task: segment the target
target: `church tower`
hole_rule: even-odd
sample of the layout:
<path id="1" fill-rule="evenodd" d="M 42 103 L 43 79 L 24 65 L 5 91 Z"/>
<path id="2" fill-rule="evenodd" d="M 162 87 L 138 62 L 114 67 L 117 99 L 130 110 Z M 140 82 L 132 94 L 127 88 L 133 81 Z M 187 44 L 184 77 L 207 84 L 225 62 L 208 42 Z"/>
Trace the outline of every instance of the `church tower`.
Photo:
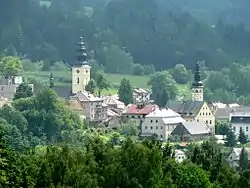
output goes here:
<path id="1" fill-rule="evenodd" d="M 203 82 L 201 80 L 200 66 L 198 62 L 197 61 L 195 69 L 194 80 L 192 84 L 192 101 L 203 101 Z"/>
<path id="2" fill-rule="evenodd" d="M 72 66 L 72 94 L 76 94 L 78 92 L 84 91 L 86 86 L 90 80 L 90 73 L 91 67 L 87 61 L 87 52 L 83 37 L 80 37 L 80 40 L 78 44 L 78 53 L 77 57 L 78 61 Z"/>

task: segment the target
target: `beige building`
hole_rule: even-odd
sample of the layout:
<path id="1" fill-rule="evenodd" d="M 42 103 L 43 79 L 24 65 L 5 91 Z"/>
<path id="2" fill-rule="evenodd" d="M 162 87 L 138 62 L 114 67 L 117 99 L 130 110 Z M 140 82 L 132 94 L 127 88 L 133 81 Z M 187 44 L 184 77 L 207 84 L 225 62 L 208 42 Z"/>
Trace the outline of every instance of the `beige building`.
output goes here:
<path id="1" fill-rule="evenodd" d="M 76 64 L 72 66 L 72 94 L 75 94 L 79 92 L 84 91 L 86 86 L 90 80 L 91 76 L 90 75 L 91 66 L 88 64 L 87 59 L 87 51 L 85 45 L 83 41 L 83 37 L 80 37 L 79 48 L 80 46 L 79 52 L 80 50 L 80 54 L 78 58 L 79 62 Z"/>
<path id="2" fill-rule="evenodd" d="M 178 124 L 185 121 L 181 116 L 170 109 L 161 109 L 157 108 L 152 112 L 147 115 L 146 115 L 141 127 L 141 132 L 142 136 L 150 136 L 155 135 L 157 139 L 162 140 L 168 140 L 169 137 L 171 133 Z"/>
<path id="3" fill-rule="evenodd" d="M 169 101 L 167 105 L 170 109 L 172 109 L 177 113 L 178 113 L 188 122 L 194 122 L 192 121 L 201 122 L 205 122 L 209 127 L 210 130 L 214 135 L 215 131 L 215 117 L 213 112 L 211 108 L 209 107 L 207 102 L 203 101 L 203 84 L 201 80 L 199 64 L 197 62 L 195 71 L 194 80 L 192 84 L 192 100 L 186 101 Z"/>
<path id="4" fill-rule="evenodd" d="M 107 119 L 107 113 L 108 107 L 103 101 L 103 99 L 96 97 L 92 94 L 88 93 L 90 92 L 82 91 L 84 92 L 79 92 L 69 98 L 69 105 L 73 111 L 74 109 L 75 110 L 85 116 L 87 121 L 92 122 L 101 122 Z"/>

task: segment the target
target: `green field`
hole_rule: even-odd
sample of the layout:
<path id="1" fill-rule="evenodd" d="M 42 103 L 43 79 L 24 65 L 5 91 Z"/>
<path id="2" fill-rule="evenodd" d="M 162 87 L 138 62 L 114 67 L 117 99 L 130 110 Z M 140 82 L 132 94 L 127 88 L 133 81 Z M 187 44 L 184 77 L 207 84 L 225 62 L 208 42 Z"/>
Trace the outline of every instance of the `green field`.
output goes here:
<path id="1" fill-rule="evenodd" d="M 103 95 L 113 94 L 117 93 L 121 80 L 124 78 L 128 79 L 134 87 L 149 89 L 149 87 L 147 84 L 150 78 L 150 76 L 135 76 L 131 75 L 111 74 L 105 74 L 105 76 L 110 83 L 111 84 L 111 88 L 107 91 L 103 91 Z M 70 85 L 71 83 L 71 72 L 59 71 L 53 71 L 54 81 L 55 79 L 55 85 Z M 38 71 L 40 72 L 25 72 L 24 76 L 27 80 L 27 78 L 32 78 L 37 80 L 43 83 L 47 83 L 49 82 L 50 72 L 42 71 Z M 185 97 L 190 94 L 189 86 L 187 85 L 180 85 L 178 84 L 179 95 L 180 97 L 185 96 Z"/>

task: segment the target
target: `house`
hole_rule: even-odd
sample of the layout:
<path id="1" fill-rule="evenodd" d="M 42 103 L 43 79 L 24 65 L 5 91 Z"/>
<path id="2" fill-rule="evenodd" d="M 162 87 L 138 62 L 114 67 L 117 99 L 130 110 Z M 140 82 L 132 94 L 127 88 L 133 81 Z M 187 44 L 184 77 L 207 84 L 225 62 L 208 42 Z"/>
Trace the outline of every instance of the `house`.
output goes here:
<path id="1" fill-rule="evenodd" d="M 141 103 L 139 102 L 148 103 L 150 102 L 150 95 L 151 95 L 150 91 L 149 91 L 145 89 L 139 88 L 135 88 L 133 91 L 133 103 L 136 104 Z"/>
<path id="2" fill-rule="evenodd" d="M 155 104 L 146 104 L 148 105 L 142 104 L 131 104 L 127 106 L 127 107 L 124 111 L 122 115 L 123 120 L 131 120 L 136 121 L 138 125 L 141 124 L 145 117 L 147 115 L 155 110 L 155 109 L 159 107 Z"/>
<path id="3" fill-rule="evenodd" d="M 1 98 L 5 98 L 9 100 L 11 100 L 13 99 L 17 89 L 22 82 L 23 84 L 23 80 L 22 76 L 12 76 L 14 77 L 6 78 L 3 77 L 0 82 L 0 96 Z M 32 91 L 34 90 L 34 86 L 33 84 L 29 84 L 30 88 L 31 86 Z"/>
<path id="4" fill-rule="evenodd" d="M 88 92 L 84 91 L 83 92 L 79 92 L 74 95 L 69 97 L 69 106 L 72 109 L 73 104 L 75 107 L 76 108 L 72 110 L 76 110 L 80 112 L 85 116 L 87 121 L 92 122 L 100 122 L 104 121 L 107 117 L 107 113 L 108 107 L 103 101 L 103 99 L 96 97 L 92 94 Z"/>
<path id="5" fill-rule="evenodd" d="M 141 135 L 143 136 L 147 135 L 150 136 L 155 135 L 157 139 L 162 140 L 168 140 L 169 136 L 176 126 L 177 125 L 180 123 L 185 121 L 181 116 L 172 110 L 170 109 L 161 109 L 157 108 L 152 112 L 147 115 L 146 115 L 141 127 Z"/>
<path id="6" fill-rule="evenodd" d="M 175 142 L 188 142 L 201 141 L 209 139 L 211 135 L 210 129 L 209 129 L 208 125 L 203 122 L 204 121 L 198 122 L 194 121 L 192 122 L 183 122 L 178 124 L 172 132 L 171 135 L 171 140 Z"/>
<path id="7" fill-rule="evenodd" d="M 225 122 L 229 122 L 230 113 L 233 111 L 233 108 L 227 107 L 223 108 L 218 108 L 215 112 L 215 119 L 218 121 Z"/>
<path id="8" fill-rule="evenodd" d="M 186 156 L 184 152 L 180 150 L 175 150 L 175 160 L 178 164 L 179 163 L 183 162 L 186 158 Z"/>
<path id="9" fill-rule="evenodd" d="M 195 121 L 200 122 L 205 122 L 209 127 L 212 133 L 215 133 L 215 117 L 207 102 L 203 101 L 203 84 L 201 80 L 200 70 L 199 63 L 197 63 L 195 69 L 194 80 L 192 84 L 192 100 L 184 101 L 169 101 L 167 105 L 168 107 L 169 108 L 180 114 L 187 122 L 191 122 Z"/>
<path id="10" fill-rule="evenodd" d="M 230 166 L 234 168 L 237 168 L 239 166 L 239 162 L 240 156 L 242 149 L 240 148 L 233 148 L 228 158 L 227 157 L 227 161 L 228 161 Z M 250 148 L 245 148 L 245 151 L 248 155 L 248 161 L 250 161 Z"/>
<path id="11" fill-rule="evenodd" d="M 229 121 L 234 132 L 236 136 L 237 137 L 238 137 L 241 127 L 246 136 L 248 141 L 250 140 L 250 107 L 246 107 L 244 108 L 238 108 L 231 112 L 229 119 Z"/>
<path id="12" fill-rule="evenodd" d="M 185 119 L 188 122 L 204 122 L 208 125 L 209 125 L 211 132 L 215 133 L 215 117 L 208 105 L 205 101 L 169 101 L 167 106 L 172 109 L 176 112 L 180 114 L 184 120 Z"/>
<path id="13" fill-rule="evenodd" d="M 104 103 L 107 104 L 109 109 L 115 109 L 124 110 L 125 108 L 125 104 L 117 99 L 113 96 L 107 96 L 103 98 Z"/>

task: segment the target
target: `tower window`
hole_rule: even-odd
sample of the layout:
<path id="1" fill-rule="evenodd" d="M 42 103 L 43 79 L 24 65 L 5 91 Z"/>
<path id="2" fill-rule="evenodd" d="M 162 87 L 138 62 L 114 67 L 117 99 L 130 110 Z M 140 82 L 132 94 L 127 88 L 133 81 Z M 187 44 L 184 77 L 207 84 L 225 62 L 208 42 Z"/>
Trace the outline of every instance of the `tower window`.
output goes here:
<path id="1" fill-rule="evenodd" d="M 88 73 L 88 70 L 86 70 L 86 73 Z"/>
<path id="2" fill-rule="evenodd" d="M 77 77 L 77 84 L 81 83 L 80 82 L 79 77 Z"/>
<path id="3" fill-rule="evenodd" d="M 79 73 L 80 73 L 80 70 L 78 68 L 76 72 Z"/>

